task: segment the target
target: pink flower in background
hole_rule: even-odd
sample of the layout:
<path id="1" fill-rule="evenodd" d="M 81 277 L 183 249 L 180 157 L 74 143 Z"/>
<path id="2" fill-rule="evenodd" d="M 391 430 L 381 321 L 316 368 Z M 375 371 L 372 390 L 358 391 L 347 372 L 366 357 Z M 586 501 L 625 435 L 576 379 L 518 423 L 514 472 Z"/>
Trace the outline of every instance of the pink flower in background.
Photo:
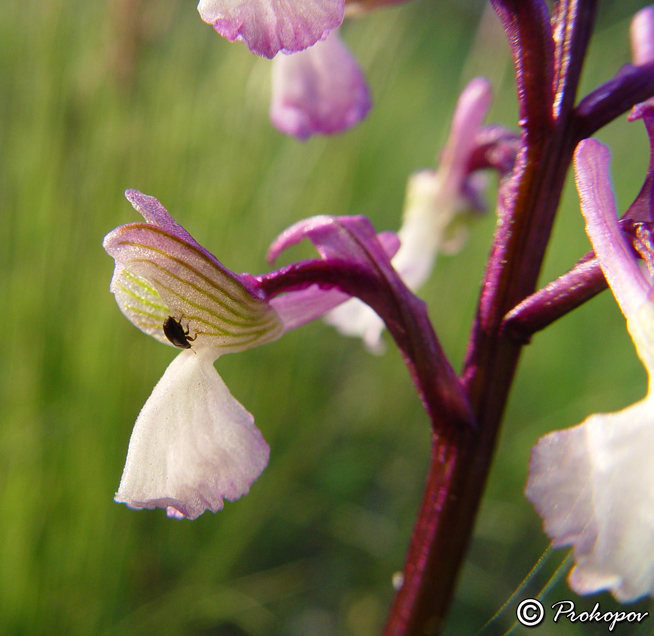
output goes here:
<path id="1" fill-rule="evenodd" d="M 627 321 L 627 327 L 639 357 L 648 372 L 649 388 L 644 399 L 618 412 L 591 415 L 581 424 L 572 428 L 551 433 L 541 438 L 532 451 L 526 495 L 543 519 L 545 528 L 555 546 L 572 545 L 576 564 L 568 577 L 571 588 L 582 595 L 609 589 L 620 602 L 632 601 L 644 595 L 654 596 L 654 440 L 654 304 L 651 278 L 639 265 L 633 249 L 623 235 L 618 221 L 609 172 L 610 155 L 606 147 L 593 139 L 580 142 L 575 154 L 575 175 L 588 235 L 612 291 Z"/>
<path id="2" fill-rule="evenodd" d="M 314 134 L 333 134 L 347 130 L 365 118 L 371 106 L 370 93 L 363 72 L 352 55 L 334 31 L 342 24 L 346 2 L 342 0 L 200 0 L 198 8 L 201 18 L 227 40 L 242 40 L 252 52 L 267 58 L 274 58 L 272 77 L 273 86 L 270 113 L 271 121 L 281 132 L 305 140 Z M 361 14 L 381 6 L 400 3 L 407 0 L 366 0 L 348 3 L 349 14 Z"/>
<path id="3" fill-rule="evenodd" d="M 270 110 L 271 122 L 282 132 L 305 140 L 313 134 L 331 134 L 343 131 L 355 125 L 366 116 L 372 104 L 365 76 L 352 55 L 335 30 L 326 39 L 299 53 L 278 56 L 273 60 L 272 81 L 272 98 Z"/>
<path id="4" fill-rule="evenodd" d="M 490 83 L 482 77 L 471 81 L 461 94 L 456 107 L 448 140 L 443 150 L 437 170 L 424 170 L 411 176 L 407 185 L 402 226 L 399 231 L 400 247 L 392 260 L 392 264 L 411 291 L 417 291 L 431 275 L 438 253 L 454 253 L 461 249 L 467 239 L 469 224 L 483 206 L 481 201 L 486 182 L 476 170 L 480 168 L 495 167 L 503 174 L 511 170 L 515 156 L 515 138 L 496 127 L 482 127 L 492 98 Z M 376 353 L 384 352 L 381 337 L 384 325 L 374 311 L 356 299 L 351 299 L 328 314 L 324 319 L 345 335 L 361 337 L 369 350 Z M 492 155 L 492 159 L 475 161 L 476 153 Z"/>

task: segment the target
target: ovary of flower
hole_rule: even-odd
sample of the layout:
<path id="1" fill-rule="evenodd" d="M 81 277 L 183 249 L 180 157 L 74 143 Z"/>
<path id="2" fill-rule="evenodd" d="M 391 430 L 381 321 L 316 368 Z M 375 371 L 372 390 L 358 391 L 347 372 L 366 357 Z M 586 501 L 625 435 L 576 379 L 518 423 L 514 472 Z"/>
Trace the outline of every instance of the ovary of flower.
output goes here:
<path id="1" fill-rule="evenodd" d="M 633 252 L 621 232 L 610 182 L 608 149 L 595 140 L 585 140 L 579 144 L 575 154 L 575 174 L 587 231 L 606 278 L 627 320 L 627 327 L 639 356 L 648 373 L 649 383 L 647 396 L 639 402 L 617 413 L 591 415 L 581 425 L 552 433 L 540 439 L 532 451 L 526 495 L 543 519 L 545 528 L 555 546 L 573 545 L 575 565 L 568 578 L 572 589 L 581 594 L 610 590 L 619 601 L 631 601 L 647 594 L 654 596 L 654 410 L 652 383 L 654 369 L 654 302 L 650 300 L 651 282 L 639 267 Z"/>
<path id="2" fill-rule="evenodd" d="M 234 500 L 245 494 L 267 464 L 269 449 L 251 416 L 232 396 L 214 369 L 213 363 L 222 353 L 246 350 L 277 338 L 282 334 L 283 325 L 275 310 L 247 285 L 247 280 L 230 272 L 173 220 L 157 200 L 135 191 L 127 191 L 126 196 L 147 221 L 119 227 L 105 237 L 104 246 L 116 263 L 111 289 L 122 312 L 133 324 L 162 342 L 171 344 L 163 330 L 164 321 L 172 317 L 188 335 L 188 343 L 193 347 L 180 353 L 168 368 L 140 413 L 131 438 L 125 468 L 115 500 L 134 508 L 168 507 L 169 516 L 195 518 L 207 509 L 214 512 L 222 508 L 224 498 Z"/>

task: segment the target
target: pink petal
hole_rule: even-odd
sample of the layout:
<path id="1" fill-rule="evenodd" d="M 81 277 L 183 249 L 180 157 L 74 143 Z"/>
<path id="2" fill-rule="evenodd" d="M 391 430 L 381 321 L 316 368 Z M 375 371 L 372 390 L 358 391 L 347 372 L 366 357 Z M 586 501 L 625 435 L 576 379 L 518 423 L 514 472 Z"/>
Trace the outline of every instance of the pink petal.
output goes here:
<path id="1" fill-rule="evenodd" d="M 282 132 L 305 140 L 313 134 L 331 134 L 343 131 L 355 125 L 365 117 L 372 104 L 364 75 L 353 57 L 334 31 L 326 40 L 317 43 L 306 51 L 276 58 L 273 63 L 273 82 L 270 114 L 273 124 Z"/>
<path id="2" fill-rule="evenodd" d="M 294 52 L 303 50 L 327 36 L 330 31 L 341 25 L 344 13 L 344 0 L 199 0 L 198 9 L 202 20 L 212 25 L 217 32 L 230 41 L 242 40 L 252 52 L 271 59 L 279 52 Z"/>

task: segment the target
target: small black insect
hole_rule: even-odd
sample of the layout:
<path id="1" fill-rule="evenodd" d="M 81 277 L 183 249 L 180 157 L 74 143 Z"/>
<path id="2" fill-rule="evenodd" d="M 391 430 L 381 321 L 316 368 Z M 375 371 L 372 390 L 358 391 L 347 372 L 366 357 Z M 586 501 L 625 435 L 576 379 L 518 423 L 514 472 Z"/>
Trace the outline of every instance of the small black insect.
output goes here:
<path id="1" fill-rule="evenodd" d="M 184 329 L 180 322 L 178 322 L 173 316 L 168 316 L 163 323 L 163 331 L 168 340 L 175 346 L 182 349 L 191 349 L 191 342 L 198 336 L 189 337 L 189 328 Z"/>

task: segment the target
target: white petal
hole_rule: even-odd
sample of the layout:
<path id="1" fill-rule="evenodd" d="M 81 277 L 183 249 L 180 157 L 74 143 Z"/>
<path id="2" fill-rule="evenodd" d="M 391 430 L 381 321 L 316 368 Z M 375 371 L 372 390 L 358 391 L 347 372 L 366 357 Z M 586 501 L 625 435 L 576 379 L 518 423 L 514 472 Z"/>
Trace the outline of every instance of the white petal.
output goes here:
<path id="1" fill-rule="evenodd" d="M 384 352 L 385 348 L 381 338 L 384 327 L 384 323 L 374 310 L 358 299 L 352 298 L 325 315 L 324 321 L 338 330 L 342 335 L 354 337 L 361 337 L 368 350 L 372 353 L 380 354 Z"/>
<path id="2" fill-rule="evenodd" d="M 654 438 L 654 401 L 648 398 L 618 413 L 593 415 L 577 427 L 552 433 L 541 439 L 533 449 L 526 494 L 544 520 L 545 528 L 556 546 L 573 545 L 576 565 L 569 577 L 571 588 L 581 595 L 609 589 L 619 601 L 632 601 L 646 594 L 654 595 Z"/>
<path id="3" fill-rule="evenodd" d="M 212 365 L 216 353 L 204 351 L 198 353 L 188 350 L 180 354 L 169 366 L 139 415 L 131 437 L 125 468 L 115 500 L 135 508 L 172 508 L 168 515 L 176 516 L 175 510 L 191 520 L 208 510 L 215 512 L 223 507 L 223 498 L 234 500 L 244 495 L 266 466 L 270 450 L 254 423 L 253 418 L 232 396 Z"/>

